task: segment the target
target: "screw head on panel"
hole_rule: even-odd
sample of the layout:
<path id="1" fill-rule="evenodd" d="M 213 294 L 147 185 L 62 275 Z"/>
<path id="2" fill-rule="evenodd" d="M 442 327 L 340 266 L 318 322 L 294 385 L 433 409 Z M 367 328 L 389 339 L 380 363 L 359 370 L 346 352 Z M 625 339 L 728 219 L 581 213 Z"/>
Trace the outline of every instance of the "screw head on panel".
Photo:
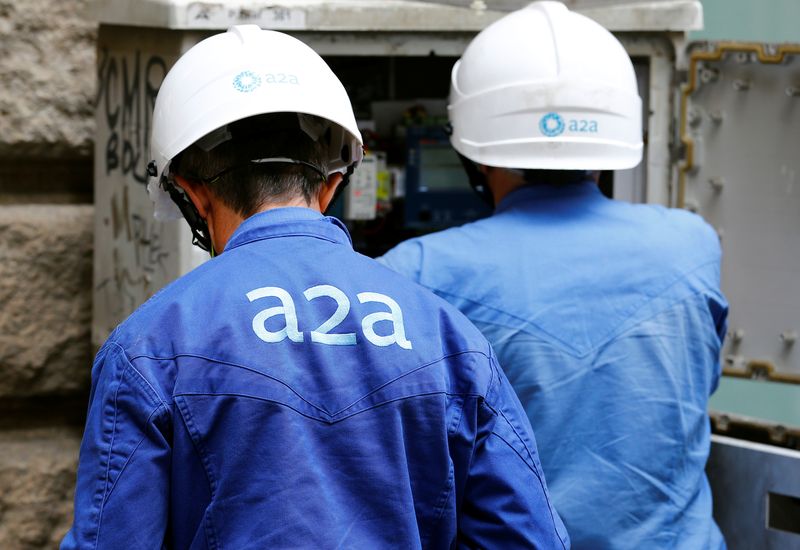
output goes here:
<path id="1" fill-rule="evenodd" d="M 738 91 L 746 91 L 750 89 L 751 85 L 751 81 L 744 79 L 737 79 L 733 81 L 733 88 Z"/>
<path id="2" fill-rule="evenodd" d="M 698 127 L 702 122 L 702 115 L 699 109 L 693 108 L 688 111 L 687 120 L 690 126 L 694 128 Z"/>
<path id="3" fill-rule="evenodd" d="M 724 177 L 714 177 L 707 180 L 715 192 L 720 192 L 723 190 L 726 181 Z"/>
<path id="4" fill-rule="evenodd" d="M 778 444 L 782 443 L 786 440 L 787 436 L 787 429 L 782 425 L 777 425 L 769 428 L 769 436 L 771 441 Z"/>
<path id="5" fill-rule="evenodd" d="M 717 69 L 709 67 L 703 67 L 700 71 L 699 76 L 702 84 L 709 84 L 714 82 L 718 80 L 721 72 Z"/>

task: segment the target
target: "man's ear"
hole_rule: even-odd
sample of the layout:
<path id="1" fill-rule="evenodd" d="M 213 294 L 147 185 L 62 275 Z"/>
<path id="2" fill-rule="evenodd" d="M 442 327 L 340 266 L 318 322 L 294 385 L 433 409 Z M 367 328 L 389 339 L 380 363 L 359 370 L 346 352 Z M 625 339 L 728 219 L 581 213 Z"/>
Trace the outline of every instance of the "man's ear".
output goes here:
<path id="1" fill-rule="evenodd" d="M 343 180 L 343 175 L 338 172 L 334 172 L 328 176 L 328 177 L 322 184 L 318 195 L 318 199 L 320 212 L 325 212 L 335 195 L 336 190 Z"/>
<path id="2" fill-rule="evenodd" d="M 202 218 L 206 219 L 210 210 L 211 202 L 210 192 L 206 186 L 186 179 L 178 175 L 174 175 L 175 182 L 184 190 Z"/>

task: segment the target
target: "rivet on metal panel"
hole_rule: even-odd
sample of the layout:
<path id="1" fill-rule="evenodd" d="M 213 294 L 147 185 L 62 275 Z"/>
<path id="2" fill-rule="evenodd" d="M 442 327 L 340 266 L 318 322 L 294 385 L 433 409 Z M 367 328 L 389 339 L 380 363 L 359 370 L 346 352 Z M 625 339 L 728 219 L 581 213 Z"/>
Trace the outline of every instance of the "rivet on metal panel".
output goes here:
<path id="1" fill-rule="evenodd" d="M 785 346 L 791 346 L 796 342 L 798 335 L 797 331 L 789 330 L 791 331 L 786 331 L 780 334 L 780 338 L 782 342 L 783 342 Z"/>
<path id="2" fill-rule="evenodd" d="M 714 82 L 718 80 L 720 75 L 720 71 L 716 68 L 704 67 L 700 71 L 700 79 L 702 84 L 708 84 Z"/>
<path id="3" fill-rule="evenodd" d="M 689 174 L 696 175 L 701 170 L 703 163 L 705 148 L 705 140 L 699 135 L 695 135 L 693 140 L 692 155 L 692 162 L 690 167 L 686 169 L 686 173 Z M 688 125 L 688 121 L 684 123 Z"/>
<path id="4" fill-rule="evenodd" d="M 751 379 L 757 379 L 762 380 L 769 379 L 774 367 L 770 364 L 751 362 L 748 366 L 749 374 Z"/>
<path id="5" fill-rule="evenodd" d="M 800 87 L 792 86 L 786 88 L 785 92 L 788 97 L 800 97 Z"/>
<path id="6" fill-rule="evenodd" d="M 777 425 L 769 428 L 769 436 L 772 442 L 777 443 L 782 443 L 786 439 L 787 435 L 787 428 L 781 425 Z"/>
<path id="7" fill-rule="evenodd" d="M 702 120 L 702 115 L 699 109 L 694 108 L 689 111 L 688 115 L 688 119 L 689 125 L 696 128 L 701 124 Z"/>
<path id="8" fill-rule="evenodd" d="M 726 181 L 724 177 L 716 177 L 708 179 L 708 181 L 714 191 L 718 193 L 722 191 L 725 185 Z"/>
<path id="9" fill-rule="evenodd" d="M 781 175 L 785 177 L 790 186 L 789 191 L 790 193 L 792 190 L 792 188 L 796 180 L 796 171 L 788 166 L 782 165 L 780 171 Z"/>
<path id="10" fill-rule="evenodd" d="M 733 81 L 733 88 L 738 91 L 746 91 L 750 89 L 751 85 L 751 81 L 744 79 L 737 79 Z"/>
<path id="11" fill-rule="evenodd" d="M 741 369 L 745 367 L 746 361 L 742 355 L 730 354 L 725 356 L 724 360 L 726 365 L 731 368 L 736 369 Z"/>
<path id="12" fill-rule="evenodd" d="M 714 124 L 719 124 L 723 121 L 724 117 L 725 116 L 723 111 L 721 110 L 716 110 L 708 113 L 709 117 Z"/>

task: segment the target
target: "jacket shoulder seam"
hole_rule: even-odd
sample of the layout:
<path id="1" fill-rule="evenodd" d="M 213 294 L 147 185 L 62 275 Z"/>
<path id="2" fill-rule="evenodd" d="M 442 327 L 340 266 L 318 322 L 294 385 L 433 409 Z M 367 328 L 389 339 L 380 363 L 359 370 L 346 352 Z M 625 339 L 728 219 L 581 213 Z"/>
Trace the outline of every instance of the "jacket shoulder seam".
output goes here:
<path id="1" fill-rule="evenodd" d="M 177 407 L 181 418 L 192 442 L 192 446 L 201 463 L 209 485 L 210 499 L 213 503 L 217 493 L 217 480 L 214 474 L 212 464 L 201 438 L 201 432 L 197 427 L 194 421 L 194 418 L 185 399 L 180 399 L 181 396 L 176 396 L 175 401 Z M 211 548 L 220 548 L 219 539 L 214 526 L 210 510 L 207 510 L 204 521 L 206 525 L 204 529 Z"/>
<path id="2" fill-rule="evenodd" d="M 513 451 L 534 474 L 538 481 L 543 494 L 548 494 L 539 471 L 534 467 L 523 457 L 518 452 L 511 443 L 507 441 L 504 437 L 493 429 L 489 436 L 495 436 Z M 549 497 L 546 497 L 548 504 L 548 513 L 550 516 L 553 527 L 553 530 L 561 543 L 562 548 L 566 549 L 565 543 L 558 531 L 556 527 L 556 522 L 552 512 L 553 508 Z M 519 437 L 510 422 L 509 425 L 517 437 Z M 528 452 L 531 453 L 526 444 L 522 441 L 523 444 Z M 504 415 L 500 414 L 506 421 L 508 423 Z"/>
<path id="3" fill-rule="evenodd" d="M 98 548 L 103 515 L 106 504 L 131 459 L 141 443 L 144 439 L 144 434 L 126 459 L 114 482 L 109 487 L 109 481 L 111 473 L 111 464 L 114 453 L 114 445 L 118 431 L 118 403 L 119 393 L 123 386 L 132 386 L 130 382 L 126 383 L 128 373 L 133 372 L 136 385 L 151 397 L 157 399 L 157 403 L 151 403 L 152 408 L 148 414 L 147 426 L 152 417 L 165 405 L 156 395 L 152 387 L 133 366 L 121 346 L 114 341 L 110 344 L 117 348 L 117 353 L 126 363 L 115 379 L 116 383 L 113 400 L 113 418 L 109 435 L 104 437 L 105 457 L 104 473 L 94 498 L 98 500 L 97 519 L 93 548 Z M 147 386 L 141 386 L 143 380 Z M 102 418 L 106 418 L 106 414 L 102 414 Z M 104 359 L 108 357 L 107 351 Z"/>
<path id="4" fill-rule="evenodd" d="M 133 363 L 139 356 L 129 357 L 127 351 L 118 343 L 114 342 L 113 345 L 117 347 L 121 355 L 123 356 L 131 370 L 135 373 L 140 388 L 152 398 L 156 403 L 165 407 L 169 408 L 169 404 L 150 382 L 136 367 Z"/>

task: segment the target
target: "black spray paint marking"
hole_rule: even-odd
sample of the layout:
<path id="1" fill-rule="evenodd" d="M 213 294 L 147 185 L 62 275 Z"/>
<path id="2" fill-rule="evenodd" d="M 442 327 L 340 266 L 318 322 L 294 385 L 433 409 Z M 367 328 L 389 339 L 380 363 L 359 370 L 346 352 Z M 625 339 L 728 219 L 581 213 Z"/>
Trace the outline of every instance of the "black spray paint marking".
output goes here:
<path id="1" fill-rule="evenodd" d="M 104 48 L 100 53 L 100 60 L 98 68 L 98 91 L 95 104 L 102 114 L 109 131 L 109 135 L 105 149 L 105 163 L 107 175 L 119 169 L 123 175 L 129 175 L 137 182 L 146 184 L 148 178 L 146 168 L 148 162 L 152 116 L 158 90 L 167 71 L 167 65 L 161 57 L 153 55 L 143 62 L 143 55 L 138 50 L 131 56 L 112 55 Z"/>

